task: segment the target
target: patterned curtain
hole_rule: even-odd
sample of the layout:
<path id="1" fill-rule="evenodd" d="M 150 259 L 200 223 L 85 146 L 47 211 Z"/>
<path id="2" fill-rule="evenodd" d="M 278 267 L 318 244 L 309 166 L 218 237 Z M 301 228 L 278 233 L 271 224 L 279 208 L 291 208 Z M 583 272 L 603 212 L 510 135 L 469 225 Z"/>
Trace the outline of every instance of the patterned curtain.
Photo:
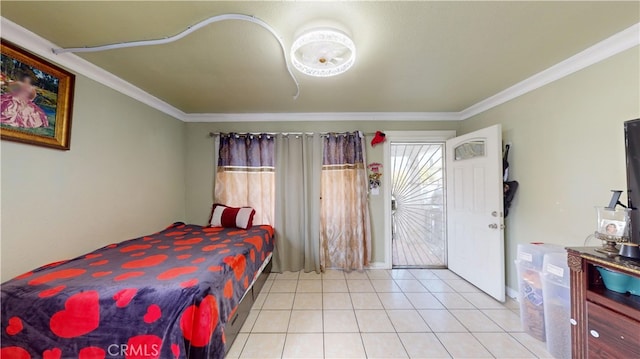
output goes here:
<path id="1" fill-rule="evenodd" d="M 323 161 L 321 176 L 320 262 L 323 269 L 330 268 L 337 268 L 347 270 L 361 270 L 369 263 L 371 255 L 371 236 L 369 211 L 367 201 L 368 182 L 364 162 L 364 138 L 360 132 L 340 134 L 330 134 L 324 138 Z"/>
<path id="2" fill-rule="evenodd" d="M 215 202 L 235 207 L 248 206 L 254 208 L 256 212 L 253 223 L 274 225 L 275 182 L 274 161 L 274 137 L 266 134 L 256 135 L 231 133 L 231 134 L 220 134 L 218 164 L 215 180 Z"/>

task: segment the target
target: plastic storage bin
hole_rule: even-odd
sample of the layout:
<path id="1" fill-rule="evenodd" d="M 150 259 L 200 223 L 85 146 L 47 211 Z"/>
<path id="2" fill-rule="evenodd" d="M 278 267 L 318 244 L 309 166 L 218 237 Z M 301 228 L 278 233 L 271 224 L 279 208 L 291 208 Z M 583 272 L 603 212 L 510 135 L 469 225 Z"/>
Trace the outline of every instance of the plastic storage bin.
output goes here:
<path id="1" fill-rule="evenodd" d="M 545 331 L 542 278 L 541 279 L 544 255 L 548 253 L 561 253 L 566 252 L 562 246 L 550 244 L 531 244 L 518 244 L 516 264 L 519 286 L 519 291 L 518 298 L 520 305 L 520 316 L 523 329 L 529 334 L 540 341 L 546 341 Z"/>
<path id="2" fill-rule="evenodd" d="M 571 357 L 570 292 L 570 286 L 569 269 L 567 263 L 567 252 L 562 253 L 549 253 L 544 255 L 542 274 L 543 290 L 544 313 L 546 333 L 546 344 L 548 352 L 556 358 L 562 359 Z"/>

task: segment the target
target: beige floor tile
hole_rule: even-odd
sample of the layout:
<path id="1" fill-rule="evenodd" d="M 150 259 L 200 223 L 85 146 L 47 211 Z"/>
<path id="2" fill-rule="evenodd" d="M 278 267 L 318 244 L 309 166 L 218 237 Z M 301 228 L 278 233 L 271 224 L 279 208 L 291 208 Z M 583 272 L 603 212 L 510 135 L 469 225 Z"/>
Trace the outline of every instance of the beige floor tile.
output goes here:
<path id="1" fill-rule="evenodd" d="M 448 352 L 433 333 L 398 333 L 401 340 L 411 359 L 428 359 L 451 358 Z"/>
<path id="2" fill-rule="evenodd" d="M 506 307 L 509 309 L 514 310 L 519 310 L 520 306 L 518 301 L 516 299 L 509 297 L 507 297 L 505 302 L 504 305 Z"/>
<path id="3" fill-rule="evenodd" d="M 252 310 L 261 310 L 264 303 L 269 293 L 268 291 L 262 290 L 256 299 L 251 309 Z"/>
<path id="4" fill-rule="evenodd" d="M 387 310 L 388 317 L 389 317 L 397 333 L 406 332 L 429 332 L 431 331 L 420 315 L 416 310 Z"/>
<path id="5" fill-rule="evenodd" d="M 415 309 L 411 303 L 407 298 L 404 293 L 378 293 L 378 296 L 382 303 L 385 309 Z"/>
<path id="6" fill-rule="evenodd" d="M 299 274 L 299 279 L 302 280 L 320 280 L 322 279 L 322 275 L 321 273 L 317 273 L 314 271 L 306 273 L 301 271 Z"/>
<path id="7" fill-rule="evenodd" d="M 382 303 L 380 301 L 376 293 L 350 293 L 351 298 L 354 309 L 383 309 Z"/>
<path id="8" fill-rule="evenodd" d="M 268 280 L 275 280 L 279 274 L 280 273 L 271 272 L 273 273 L 270 273 L 267 279 Z"/>
<path id="9" fill-rule="evenodd" d="M 282 356 L 283 359 L 296 358 L 312 359 L 313 358 L 324 358 L 324 337 L 322 333 L 309 334 L 309 333 L 304 334 L 296 333 L 288 333 L 286 337 L 284 349 Z"/>
<path id="10" fill-rule="evenodd" d="M 421 284 L 426 287 L 429 291 L 433 293 L 442 292 L 455 292 L 455 290 L 451 287 L 444 281 L 439 279 L 423 279 L 419 281 L 422 283 Z"/>
<path id="11" fill-rule="evenodd" d="M 447 269 L 433 269 L 432 272 L 434 274 L 439 278 L 443 280 L 452 279 L 463 279 L 451 271 Z"/>
<path id="12" fill-rule="evenodd" d="M 461 294 L 455 293 L 445 293 L 432 293 L 447 309 L 476 309 L 473 304 L 466 300 Z M 468 293 L 462 293 L 465 294 L 470 294 Z"/>
<path id="13" fill-rule="evenodd" d="M 349 272 L 345 272 L 344 274 L 347 280 L 368 280 L 369 278 L 365 272 L 366 271 L 353 271 Z"/>
<path id="14" fill-rule="evenodd" d="M 279 293 L 271 292 L 267 297 L 262 307 L 263 310 L 267 309 L 272 310 L 276 309 L 281 310 L 292 309 L 295 293 Z"/>
<path id="15" fill-rule="evenodd" d="M 405 293 L 406 296 L 412 304 L 416 309 L 445 309 L 442 303 L 431 293 Z"/>
<path id="16" fill-rule="evenodd" d="M 353 309 L 349 293 L 323 293 L 323 309 Z"/>
<path id="17" fill-rule="evenodd" d="M 395 282 L 394 280 L 390 279 L 373 279 L 372 278 L 371 283 L 374 288 L 375 292 L 400 292 L 402 291 Z"/>
<path id="18" fill-rule="evenodd" d="M 395 279 L 416 279 L 410 271 L 406 269 L 392 269 L 390 272 L 391 277 Z"/>
<path id="19" fill-rule="evenodd" d="M 424 320 L 433 332 L 468 332 L 466 328 L 447 310 L 420 310 L 418 311 Z"/>
<path id="20" fill-rule="evenodd" d="M 332 269 L 327 269 L 323 274 L 323 279 L 345 279 L 344 271 Z"/>
<path id="21" fill-rule="evenodd" d="M 260 312 L 260 311 L 255 310 L 250 311 L 250 312 L 240 330 L 241 333 L 247 333 L 251 332 L 257 318 Z"/>
<path id="22" fill-rule="evenodd" d="M 370 280 L 371 279 L 392 279 L 391 275 L 390 275 L 389 271 L 381 269 L 374 269 L 370 270 L 367 270 L 366 273 Z"/>
<path id="23" fill-rule="evenodd" d="M 528 350 L 514 338 L 506 333 L 472 333 L 496 358 L 536 358 L 536 356 Z"/>
<path id="24" fill-rule="evenodd" d="M 451 355 L 454 358 L 471 358 L 475 359 L 484 358 L 493 358 L 493 355 L 485 349 L 483 345 L 470 333 L 436 333 L 436 335 L 440 341 Z"/>
<path id="25" fill-rule="evenodd" d="M 402 291 L 406 293 L 411 292 L 428 292 L 428 290 L 417 280 L 404 280 L 398 279 L 400 280 L 396 280 L 396 284 L 400 287 Z"/>
<path id="26" fill-rule="evenodd" d="M 472 293 L 481 292 L 480 290 L 468 282 L 464 280 L 460 279 L 455 279 L 453 280 L 446 280 L 444 281 L 447 285 L 455 290 L 455 291 L 460 293 L 465 292 L 470 292 Z"/>
<path id="27" fill-rule="evenodd" d="M 353 280 L 349 279 L 347 281 L 347 285 L 350 293 L 351 292 L 371 292 L 371 293 L 375 292 L 375 291 L 369 280 Z"/>
<path id="28" fill-rule="evenodd" d="M 292 310 L 287 333 L 322 333 L 323 329 L 323 315 L 322 310 Z"/>
<path id="29" fill-rule="evenodd" d="M 323 317 L 324 333 L 339 332 L 358 332 L 359 330 L 356 320 L 356 318 L 353 310 L 324 310 Z"/>
<path id="30" fill-rule="evenodd" d="M 470 302 L 476 307 L 480 309 L 506 309 L 503 303 L 496 300 L 492 297 L 484 293 L 480 292 L 478 293 L 460 293 L 466 300 Z"/>
<path id="31" fill-rule="evenodd" d="M 552 359 L 553 357 L 547 350 L 544 342 L 538 340 L 526 333 L 522 332 L 518 333 L 508 333 L 513 337 L 520 343 L 539 358 L 542 359 Z"/>
<path id="32" fill-rule="evenodd" d="M 298 291 L 295 295 L 293 306 L 293 310 L 310 309 L 322 309 L 323 307 L 322 305 L 323 297 L 322 293 L 299 293 Z"/>
<path id="33" fill-rule="evenodd" d="M 290 315 L 291 311 L 279 310 L 261 310 L 252 329 L 252 333 L 286 333 L 287 331 Z"/>
<path id="34" fill-rule="evenodd" d="M 320 280 L 299 280 L 298 283 L 296 290 L 298 292 L 304 292 L 308 293 L 313 292 L 322 292 L 322 281 Z"/>
<path id="35" fill-rule="evenodd" d="M 249 335 L 248 333 L 238 333 L 238 334 L 235 339 L 225 358 L 226 359 L 234 359 L 239 358 L 246 342 Z"/>
<path id="36" fill-rule="evenodd" d="M 508 332 L 522 332 L 523 330 L 519 316 L 518 316 L 510 310 L 506 309 L 486 309 L 481 311 L 486 315 L 503 329 Z"/>
<path id="37" fill-rule="evenodd" d="M 468 310 L 465 309 L 461 310 L 450 310 L 450 313 L 456 317 L 470 332 L 504 332 L 503 329 L 486 316 L 485 314 L 478 310 L 474 309 Z"/>
<path id="38" fill-rule="evenodd" d="M 431 271 L 433 270 L 423 269 L 410 269 L 409 272 L 417 279 L 438 279 L 438 277 Z"/>
<path id="39" fill-rule="evenodd" d="M 262 359 L 281 358 L 284 346 L 286 334 L 283 333 L 279 334 L 251 333 L 248 338 L 242 351 L 240 358 L 257 358 Z"/>
<path id="40" fill-rule="evenodd" d="M 395 328 L 393 326 L 385 310 L 356 310 L 355 312 L 360 332 L 375 332 L 379 333 L 390 332 L 395 332 Z"/>
<path id="41" fill-rule="evenodd" d="M 270 290 L 271 293 L 276 292 L 295 292 L 297 286 L 298 280 L 282 279 L 277 279 L 272 286 Z"/>
<path id="42" fill-rule="evenodd" d="M 396 333 L 363 333 L 362 338 L 366 353 L 368 359 L 379 358 L 383 358 L 387 359 L 392 358 L 409 358 L 400 339 Z"/>
<path id="43" fill-rule="evenodd" d="M 330 279 L 325 279 L 321 282 L 323 282 L 323 292 L 327 293 L 332 292 L 348 292 L 348 290 L 346 280 L 342 279 L 336 279 L 338 280 Z"/>
<path id="44" fill-rule="evenodd" d="M 269 292 L 272 286 L 275 281 L 274 279 L 267 279 L 264 284 L 262 288 L 261 287 L 261 292 Z"/>
<path id="45" fill-rule="evenodd" d="M 286 272 L 280 273 L 278 274 L 275 279 L 278 280 L 298 280 L 299 278 L 299 273 L 301 272 L 290 272 L 284 271 Z"/>
<path id="46" fill-rule="evenodd" d="M 366 358 L 366 356 L 362 342 L 361 335 L 358 333 L 325 333 L 324 337 L 325 359 L 336 359 L 340 358 L 349 359 L 355 359 Z"/>

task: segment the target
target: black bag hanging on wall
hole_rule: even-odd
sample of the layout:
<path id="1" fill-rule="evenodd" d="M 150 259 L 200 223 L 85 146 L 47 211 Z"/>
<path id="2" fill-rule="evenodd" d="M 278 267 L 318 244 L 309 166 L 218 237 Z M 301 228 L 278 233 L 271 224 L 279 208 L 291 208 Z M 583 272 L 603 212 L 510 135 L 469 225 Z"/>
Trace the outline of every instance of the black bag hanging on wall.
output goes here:
<path id="1" fill-rule="evenodd" d="M 506 145 L 503 157 L 503 203 L 504 217 L 507 217 L 510 206 L 519 185 L 517 181 L 508 181 L 509 167 L 508 156 L 510 148 L 510 145 Z"/>

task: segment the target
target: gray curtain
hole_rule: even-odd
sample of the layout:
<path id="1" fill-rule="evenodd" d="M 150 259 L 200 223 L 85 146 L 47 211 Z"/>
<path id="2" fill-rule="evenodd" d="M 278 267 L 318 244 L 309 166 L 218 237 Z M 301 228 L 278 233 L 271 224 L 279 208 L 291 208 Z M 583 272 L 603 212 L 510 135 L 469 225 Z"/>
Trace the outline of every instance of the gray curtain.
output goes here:
<path id="1" fill-rule="evenodd" d="M 276 172 L 275 226 L 276 232 L 276 245 L 274 250 L 273 267 L 273 272 L 291 271 L 320 272 L 319 250 L 320 220 L 320 185 L 322 162 L 322 143 L 319 134 L 309 135 L 288 135 L 278 134 L 275 143 L 276 157 L 275 161 Z"/>

